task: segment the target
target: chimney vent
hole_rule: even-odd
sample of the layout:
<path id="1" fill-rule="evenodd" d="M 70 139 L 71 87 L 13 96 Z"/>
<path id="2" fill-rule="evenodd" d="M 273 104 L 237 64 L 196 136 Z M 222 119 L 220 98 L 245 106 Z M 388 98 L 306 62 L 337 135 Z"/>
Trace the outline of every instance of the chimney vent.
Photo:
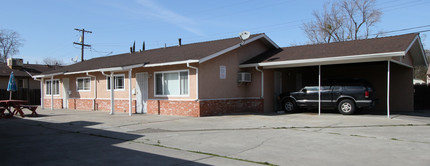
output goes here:
<path id="1" fill-rule="evenodd" d="M 179 45 L 177 46 L 181 46 L 182 45 L 181 42 L 182 39 L 180 38 L 178 39 Z"/>
<path id="2" fill-rule="evenodd" d="M 12 69 L 19 69 L 23 67 L 23 59 L 8 58 L 7 61 L 7 66 Z"/>

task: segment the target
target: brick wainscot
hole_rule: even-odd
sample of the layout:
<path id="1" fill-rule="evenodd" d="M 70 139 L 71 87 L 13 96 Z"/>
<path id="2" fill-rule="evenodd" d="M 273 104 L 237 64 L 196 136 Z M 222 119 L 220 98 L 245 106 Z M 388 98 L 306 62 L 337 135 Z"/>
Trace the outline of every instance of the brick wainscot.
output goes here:
<path id="1" fill-rule="evenodd" d="M 192 116 L 195 117 L 215 115 L 219 115 L 229 113 L 252 112 L 263 112 L 263 99 L 235 99 L 231 100 L 211 100 L 191 101 L 169 100 L 147 100 L 147 106 L 148 114 L 167 115 Z"/>
<path id="2" fill-rule="evenodd" d="M 88 110 L 88 108 L 93 108 L 93 110 L 108 111 L 110 111 L 111 105 L 110 99 L 68 99 L 68 101 L 69 109 L 82 110 Z M 129 100 L 116 100 L 114 101 L 115 105 L 115 112 L 128 112 L 129 108 Z M 136 100 L 132 100 L 132 113 L 136 113 Z"/>
<path id="3" fill-rule="evenodd" d="M 63 99 L 53 99 L 54 103 L 54 107 L 52 108 L 58 109 L 62 109 L 63 107 Z M 51 108 L 51 99 L 44 99 L 44 107 L 47 108 Z"/>
<path id="4" fill-rule="evenodd" d="M 189 116 L 196 117 L 218 115 L 229 113 L 254 112 L 263 112 L 264 106 L 263 107 L 264 99 L 227 99 L 223 100 L 198 100 L 200 101 L 192 100 L 147 100 L 147 114 L 164 115 Z M 110 111 L 110 99 L 68 99 L 68 109 L 73 110 L 89 110 L 89 108 L 94 108 L 91 110 Z M 129 104 L 129 100 L 115 100 L 115 112 L 128 112 Z M 63 99 L 54 99 L 54 108 L 59 109 L 63 108 Z M 44 99 L 45 108 L 51 108 L 51 99 Z M 132 113 L 136 113 L 136 100 L 132 100 Z"/>

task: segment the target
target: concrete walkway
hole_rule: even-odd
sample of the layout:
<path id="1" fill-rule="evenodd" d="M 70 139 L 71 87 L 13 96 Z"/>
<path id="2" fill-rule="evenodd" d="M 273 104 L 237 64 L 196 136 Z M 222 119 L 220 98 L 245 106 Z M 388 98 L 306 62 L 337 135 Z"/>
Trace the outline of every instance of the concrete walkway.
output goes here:
<path id="1" fill-rule="evenodd" d="M 58 110 L 39 110 L 40 117 L 32 117 L 5 119 L 0 119 L 0 160 L 3 165 L 108 165 L 255 165 L 382 165 L 428 165 L 430 161 L 429 155 L 430 149 L 430 119 L 428 114 L 393 114 L 390 120 L 384 115 L 361 115 L 347 116 L 327 113 L 320 116 L 313 113 L 256 115 L 232 115 L 195 118 L 191 117 L 149 115 L 136 115 L 130 116 L 119 112 L 112 116 L 105 112 Z"/>

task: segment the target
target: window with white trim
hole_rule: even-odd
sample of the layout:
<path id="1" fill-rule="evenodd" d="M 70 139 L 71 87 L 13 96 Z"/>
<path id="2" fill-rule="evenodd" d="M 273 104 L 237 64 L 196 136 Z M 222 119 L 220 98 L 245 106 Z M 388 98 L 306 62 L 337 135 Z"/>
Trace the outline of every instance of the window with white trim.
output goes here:
<path id="1" fill-rule="evenodd" d="M 89 77 L 81 77 L 77 78 L 76 82 L 77 86 L 77 90 L 80 91 L 90 91 L 91 89 L 91 78 Z"/>
<path id="2" fill-rule="evenodd" d="M 125 88 L 125 75 L 114 75 L 114 89 L 117 90 L 124 90 Z M 107 89 L 110 90 L 110 76 L 108 76 L 107 79 Z"/>
<path id="3" fill-rule="evenodd" d="M 51 91 L 51 81 L 52 80 L 46 80 L 45 82 L 45 86 L 46 88 L 45 89 L 46 95 L 51 95 L 51 92 L 52 92 L 53 92 L 53 95 L 59 95 L 59 80 L 57 79 L 52 81 L 53 85 L 52 88 L 54 89 Z"/>
<path id="4" fill-rule="evenodd" d="M 157 72 L 155 74 L 155 95 L 164 96 L 185 96 L 189 94 L 188 81 L 188 70 L 184 70 L 186 71 L 177 71 Z"/>

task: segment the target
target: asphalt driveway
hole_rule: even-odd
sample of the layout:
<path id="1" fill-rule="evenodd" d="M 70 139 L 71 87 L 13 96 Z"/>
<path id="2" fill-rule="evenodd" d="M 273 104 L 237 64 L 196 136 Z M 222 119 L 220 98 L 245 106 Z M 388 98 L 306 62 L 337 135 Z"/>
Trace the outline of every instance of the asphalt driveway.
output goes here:
<path id="1" fill-rule="evenodd" d="M 39 110 L 40 117 L 0 119 L 0 162 L 4 165 L 188 165 L 325 165 L 428 165 L 430 161 L 429 155 L 430 149 L 430 119 L 428 114 L 393 114 L 389 120 L 385 115 L 365 115 L 347 116 L 327 113 L 320 116 L 312 113 L 285 114 L 245 115 L 230 115 L 194 118 L 190 117 L 147 115 L 130 115 L 119 113 L 110 116 L 107 112 L 56 110 Z"/>

